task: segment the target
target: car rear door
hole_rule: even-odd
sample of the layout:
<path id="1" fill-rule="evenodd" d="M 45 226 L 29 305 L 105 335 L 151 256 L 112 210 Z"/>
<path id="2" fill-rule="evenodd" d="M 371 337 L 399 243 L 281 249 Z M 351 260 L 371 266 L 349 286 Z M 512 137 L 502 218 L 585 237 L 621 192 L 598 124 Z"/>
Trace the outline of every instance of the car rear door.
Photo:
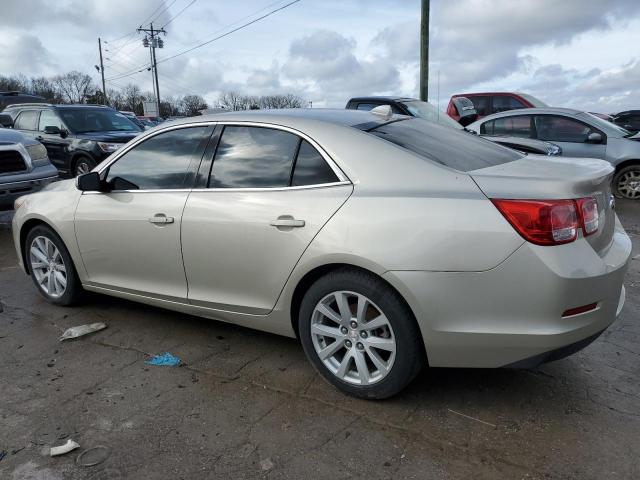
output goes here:
<path id="1" fill-rule="evenodd" d="M 344 203 L 352 192 L 352 184 L 313 140 L 284 127 L 258 124 L 220 124 L 213 137 L 217 143 L 211 171 L 201 172 L 204 180 L 201 188 L 194 189 L 187 201 L 182 223 L 182 250 L 189 289 L 189 299 L 192 304 L 226 311 L 255 314 L 265 314 L 272 310 L 293 268 L 314 237 L 328 220 Z M 207 168 L 204 160 L 201 168 Z"/>
<path id="2" fill-rule="evenodd" d="M 127 149 L 100 172 L 112 189 L 107 192 L 83 192 L 76 210 L 75 224 L 77 243 L 91 284 L 98 287 L 178 301 L 187 301 L 187 286 L 181 252 L 180 230 L 184 206 L 193 185 L 198 167 L 212 127 L 202 124 L 174 127 L 160 131 Z"/>
<path id="3" fill-rule="evenodd" d="M 605 159 L 606 149 L 606 135 L 602 132 L 585 123 L 571 117 L 560 115 L 535 115 L 534 120 L 535 131 L 538 139 L 556 144 L 562 148 L 562 155 L 566 157 L 587 157 Z M 591 133 L 599 133 L 603 139 L 601 143 L 588 143 L 587 139 Z"/>

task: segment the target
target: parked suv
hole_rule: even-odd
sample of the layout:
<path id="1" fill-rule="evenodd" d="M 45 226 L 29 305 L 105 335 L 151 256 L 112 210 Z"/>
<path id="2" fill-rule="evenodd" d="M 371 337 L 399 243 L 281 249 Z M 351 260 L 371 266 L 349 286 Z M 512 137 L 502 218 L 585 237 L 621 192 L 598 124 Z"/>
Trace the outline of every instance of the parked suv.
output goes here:
<path id="1" fill-rule="evenodd" d="M 34 103 L 7 106 L 4 112 L 10 114 L 14 123 L 13 128 L 45 144 L 51 162 L 61 171 L 75 176 L 88 172 L 119 148 L 140 133 L 142 129 L 136 125 L 124 115 L 109 107 L 97 105 L 58 105 Z"/>
<path id="2" fill-rule="evenodd" d="M 628 111 L 621 112 L 612 116 L 612 121 L 616 124 L 622 127 L 631 132 L 640 132 L 640 110 L 630 110 Z"/>
<path id="3" fill-rule="evenodd" d="M 0 112 L 8 105 L 19 104 L 23 103 L 46 102 L 45 98 L 35 95 L 24 93 L 17 91 L 4 91 L 0 93 Z"/>
<path id="4" fill-rule="evenodd" d="M 58 172 L 48 159 L 46 148 L 40 143 L 20 133 L 10 129 L 0 128 L 0 209 L 10 208 L 17 197 L 38 191 L 44 186 L 58 178 Z"/>
<path id="5" fill-rule="evenodd" d="M 466 97 L 474 104 L 478 118 L 505 111 L 526 108 L 540 108 L 548 106 L 543 102 L 529 94 L 513 92 L 491 92 L 487 93 L 471 93 L 457 94 L 452 96 L 447 109 L 447 114 L 456 121 L 460 121 L 460 113 L 456 107 L 455 99 L 459 97 Z"/>

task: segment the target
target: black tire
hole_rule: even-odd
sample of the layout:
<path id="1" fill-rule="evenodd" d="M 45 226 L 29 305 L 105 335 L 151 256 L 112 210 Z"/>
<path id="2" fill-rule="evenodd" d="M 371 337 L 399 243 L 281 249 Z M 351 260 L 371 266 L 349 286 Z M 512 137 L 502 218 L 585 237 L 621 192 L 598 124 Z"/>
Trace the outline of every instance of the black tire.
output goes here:
<path id="1" fill-rule="evenodd" d="M 344 268 L 332 272 L 317 280 L 304 295 L 299 312 L 298 325 L 301 342 L 308 358 L 316 370 L 330 383 L 346 394 L 363 399 L 383 399 L 393 396 L 402 390 L 414 379 L 426 362 L 422 337 L 413 314 L 399 294 L 378 277 L 366 272 L 349 268 Z M 369 385 L 359 385 L 347 382 L 334 374 L 319 357 L 312 339 L 311 326 L 316 305 L 330 294 L 337 291 L 353 292 L 368 297 L 387 318 L 392 328 L 396 343 L 395 359 L 388 373 L 378 381 Z"/>
<path id="2" fill-rule="evenodd" d="M 67 306 L 77 303 L 81 298 L 84 291 L 82 287 L 72 260 L 67 249 L 62 240 L 51 228 L 45 225 L 38 225 L 29 231 L 26 237 L 24 248 L 25 254 L 25 261 L 29 270 L 32 279 L 37 289 L 43 297 L 53 304 Z M 53 296 L 47 293 L 37 280 L 36 273 L 31 263 L 31 256 L 30 249 L 33 242 L 37 237 L 46 237 L 57 248 L 64 263 L 66 278 L 66 285 L 63 293 L 58 296 Z"/>
<path id="3" fill-rule="evenodd" d="M 76 177 L 85 173 L 89 172 L 96 166 L 96 162 L 92 159 L 86 156 L 82 155 L 77 158 L 74 163 L 73 168 L 73 176 Z"/>
<path id="4" fill-rule="evenodd" d="M 640 181 L 640 163 L 637 164 L 633 164 L 623 168 L 616 172 L 613 178 L 612 183 L 612 188 L 614 195 L 618 198 L 622 198 L 640 200 L 640 190 L 636 193 L 632 193 L 628 190 L 619 190 L 620 183 L 624 178 L 630 174 L 635 173 Z"/>

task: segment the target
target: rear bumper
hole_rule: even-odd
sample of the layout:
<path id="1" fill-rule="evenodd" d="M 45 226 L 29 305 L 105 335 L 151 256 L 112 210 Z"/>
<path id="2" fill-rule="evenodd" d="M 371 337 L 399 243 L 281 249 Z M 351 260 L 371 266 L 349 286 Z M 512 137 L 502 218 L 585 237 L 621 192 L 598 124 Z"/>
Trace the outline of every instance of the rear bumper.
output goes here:
<path id="1" fill-rule="evenodd" d="M 401 292 L 410 304 L 420 326 L 430 366 L 478 368 L 531 365 L 562 357 L 588 345 L 614 321 L 622 308 L 625 296 L 623 281 L 631 251 L 631 242 L 618 222 L 613 239 L 604 256 L 599 256 L 584 239 L 558 247 L 541 247 L 526 243 L 496 268 L 482 272 L 438 272 L 404 271 L 387 272 L 384 277 Z M 598 306 L 592 311 L 563 318 L 561 314 L 568 309 L 594 303 Z"/>

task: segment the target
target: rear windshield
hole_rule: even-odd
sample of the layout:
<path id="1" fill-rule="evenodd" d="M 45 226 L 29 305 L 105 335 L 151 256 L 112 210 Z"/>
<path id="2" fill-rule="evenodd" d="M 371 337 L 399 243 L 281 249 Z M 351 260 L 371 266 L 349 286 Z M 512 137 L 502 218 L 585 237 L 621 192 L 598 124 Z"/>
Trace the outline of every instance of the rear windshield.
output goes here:
<path id="1" fill-rule="evenodd" d="M 523 158 L 522 154 L 484 139 L 470 132 L 442 126 L 417 118 L 408 119 L 384 124 L 369 131 L 369 133 L 406 149 L 425 158 L 457 170 L 465 172 L 503 164 Z"/>

